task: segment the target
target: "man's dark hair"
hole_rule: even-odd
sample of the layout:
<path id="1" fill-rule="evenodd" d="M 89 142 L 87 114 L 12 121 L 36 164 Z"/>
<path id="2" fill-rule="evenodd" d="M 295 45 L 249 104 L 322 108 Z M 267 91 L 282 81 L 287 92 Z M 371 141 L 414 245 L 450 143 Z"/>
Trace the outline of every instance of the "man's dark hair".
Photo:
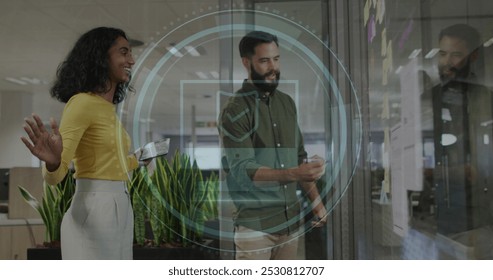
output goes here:
<path id="1" fill-rule="evenodd" d="M 255 47 L 260 44 L 264 43 L 268 43 L 275 42 L 278 47 L 279 45 L 277 36 L 271 34 L 266 32 L 260 31 L 254 31 L 250 32 L 242 38 L 239 44 L 239 48 L 240 56 L 250 58 L 255 54 Z"/>
<path id="2" fill-rule="evenodd" d="M 470 52 L 472 52 L 481 46 L 481 37 L 479 33 L 476 29 L 469 25 L 465 24 L 455 24 L 444 29 L 440 32 L 439 37 L 439 41 L 445 36 L 451 37 L 458 38 L 465 41 Z"/>

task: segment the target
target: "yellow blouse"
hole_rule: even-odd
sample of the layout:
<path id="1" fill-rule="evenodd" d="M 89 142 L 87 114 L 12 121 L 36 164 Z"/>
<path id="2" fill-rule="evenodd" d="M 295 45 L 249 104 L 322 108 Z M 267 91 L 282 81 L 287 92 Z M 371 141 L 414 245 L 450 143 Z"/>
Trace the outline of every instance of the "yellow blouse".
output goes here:
<path id="1" fill-rule="evenodd" d="M 57 170 L 50 172 L 43 165 L 43 176 L 46 182 L 53 185 L 59 183 L 65 176 L 72 160 L 76 171 L 73 177 L 106 180 L 128 180 L 128 172 L 138 167 L 138 162 L 134 154 L 129 154 L 131 141 L 129 135 L 122 126 L 115 112 L 115 105 L 105 100 L 102 96 L 90 93 L 80 93 L 73 96 L 67 103 L 64 108 L 60 124 L 60 132 L 63 143 L 63 149 L 61 163 Z"/>

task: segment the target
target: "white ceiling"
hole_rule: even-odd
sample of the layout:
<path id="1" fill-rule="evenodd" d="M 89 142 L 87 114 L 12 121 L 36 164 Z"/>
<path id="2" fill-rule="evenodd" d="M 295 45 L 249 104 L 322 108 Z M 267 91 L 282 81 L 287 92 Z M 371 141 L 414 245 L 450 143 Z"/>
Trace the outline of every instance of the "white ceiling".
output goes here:
<path id="1" fill-rule="evenodd" d="M 317 55 L 322 56 L 323 49 L 316 37 L 321 33 L 323 15 L 318 1 L 262 1 L 254 7 L 240 5 L 244 1 L 194 0 L 8 0 L 0 0 L 0 93 L 19 94 L 30 94 L 32 98 L 32 109 L 47 120 L 51 115 L 59 119 L 63 105 L 51 98 L 48 92 L 57 67 L 79 36 L 86 31 L 97 26 L 112 26 L 122 28 L 130 38 L 142 41 L 144 45 L 133 49 L 139 67 L 133 75 L 137 92 L 126 100 L 125 110 L 128 123 L 147 118 L 151 119 L 150 126 L 156 133 L 177 133 L 185 125 L 185 131 L 191 127 L 187 118 L 180 124 L 180 114 L 190 117 L 192 105 L 196 107 L 197 121 L 211 121 L 215 120 L 218 84 L 207 84 L 194 88 L 180 88 L 180 80 L 201 80 L 194 72 L 199 71 L 209 74 L 216 71 L 226 77 L 231 74 L 233 79 L 242 80 L 246 74 L 239 60 L 236 45 L 241 32 L 231 32 L 226 36 L 232 40 L 231 49 L 227 51 L 219 46 L 219 33 L 191 41 L 192 45 L 204 47 L 205 55 L 198 57 L 169 58 L 157 73 L 163 80 L 153 79 L 151 86 L 156 88 L 156 93 L 141 91 L 149 71 L 156 68 L 156 62 L 164 57 L 167 52 L 165 47 L 173 43 L 177 44 L 194 36 L 199 32 L 222 24 L 229 19 L 234 23 L 244 22 L 249 13 L 219 13 L 220 10 L 236 9 L 257 10 L 255 21 L 266 26 L 270 25 L 286 32 Z M 315 86 L 317 79 L 313 67 L 302 54 L 298 54 L 292 45 L 286 44 L 281 50 L 283 66 L 281 70 L 283 79 L 301 81 L 299 103 L 302 126 L 306 131 L 318 131 L 323 128 L 323 100 Z M 480 28 L 485 40 L 493 35 L 492 18 L 493 1 L 481 0 L 458 1 L 430 0 L 430 15 L 433 19 L 432 36 L 436 35 L 440 27 L 454 21 L 470 21 Z M 403 24 L 408 20 L 413 1 L 399 1 Z M 18 79 L 25 78 L 39 80 L 37 84 L 20 85 L 7 81 L 8 77 Z M 380 106 L 382 94 L 370 92 L 370 101 Z M 232 60 L 232 74 L 219 64 Z M 389 9 L 388 13 L 398 22 L 399 11 Z M 397 56 L 406 57 L 404 53 L 396 53 L 394 69 L 401 63 Z M 141 114 L 134 118 L 135 106 L 141 106 Z M 138 105 L 139 96 L 147 95 L 142 104 Z M 372 118 L 377 119 L 378 110 L 371 110 Z M 180 96 L 184 97 L 184 104 L 180 103 Z M 419 46 L 421 37 L 414 42 Z M 400 34 L 388 34 L 396 38 Z M 417 17 L 416 21 L 428 19 Z M 152 48 L 148 56 L 144 54 Z M 292 84 L 285 89 L 291 90 Z"/>
<path id="2" fill-rule="evenodd" d="M 321 29 L 321 14 L 319 1 L 275 1 L 254 6 L 242 6 L 240 1 L 220 1 L 229 3 L 220 5 L 218 0 L 138 0 L 80 0 L 76 1 L 62 0 L 0 0 L 0 93 L 21 94 L 32 94 L 33 110 L 47 120 L 51 115 L 59 119 L 63 105 L 51 98 L 48 92 L 58 65 L 64 58 L 78 37 L 83 33 L 96 26 L 111 26 L 122 28 L 130 38 L 144 42 L 142 46 L 134 47 L 133 53 L 138 65 L 142 66 L 134 74 L 136 93 L 126 100 L 125 111 L 132 115 L 142 90 L 142 86 L 149 71 L 156 68 L 155 63 L 167 53 L 166 47 L 173 43 L 177 44 L 202 30 L 219 25 L 228 17 L 218 11 L 225 9 L 256 9 L 260 12 L 255 18 L 256 22 L 273 23 L 287 26 L 295 24 L 319 34 Z M 180 59 L 171 57 L 157 75 L 165 79 L 160 82 L 157 78 L 153 80 L 158 90 L 155 95 L 146 93 L 149 97 L 144 102 L 142 112 L 150 111 L 151 126 L 159 133 L 173 133 L 180 130 L 179 115 L 191 115 L 191 105 L 196 105 L 197 119 L 207 121 L 215 118 L 217 85 L 204 86 L 196 89 L 196 94 L 188 94 L 190 100 L 185 101 L 184 109 L 180 111 L 180 80 L 201 80 L 194 72 L 201 71 L 209 75 L 210 71 L 221 72 L 220 61 L 225 59 L 224 53 L 220 53 L 218 33 L 192 42 L 196 47 L 199 43 L 203 48 L 205 55 L 198 57 L 187 55 Z M 246 73 L 240 63 L 237 47 L 238 34 L 229 37 L 233 40 L 230 58 L 233 62 L 233 78 L 240 80 L 244 78 Z M 285 67 L 281 69 L 283 78 L 301 80 L 304 68 Z M 317 52 L 321 51 L 315 39 L 302 33 L 294 34 L 303 44 Z M 35 84 L 20 85 L 6 80 L 6 78 L 31 79 Z M 283 56 L 283 64 L 287 65 L 300 59 L 289 55 L 287 47 Z M 233 22 L 241 22 L 246 13 L 228 13 Z M 274 14 L 285 19 L 275 21 Z M 307 104 L 318 104 L 309 99 Z M 144 113 L 137 118 L 147 118 Z M 133 114 L 128 121 L 135 121 Z M 143 55 L 151 49 L 149 55 Z M 206 94 L 213 98 L 204 98 Z"/>

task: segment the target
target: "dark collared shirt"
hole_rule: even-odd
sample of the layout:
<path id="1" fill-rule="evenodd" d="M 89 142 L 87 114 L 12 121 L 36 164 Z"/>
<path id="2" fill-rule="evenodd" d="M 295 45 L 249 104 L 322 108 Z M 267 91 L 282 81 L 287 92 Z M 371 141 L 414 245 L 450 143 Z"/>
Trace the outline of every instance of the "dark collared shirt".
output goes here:
<path id="1" fill-rule="evenodd" d="M 227 173 L 227 182 L 230 194 L 237 208 L 235 223 L 256 230 L 272 233 L 292 233 L 298 226 L 300 208 L 296 193 L 297 182 L 284 183 L 276 182 L 262 182 L 261 186 L 255 185 L 252 179 L 258 168 L 263 166 L 275 169 L 286 169 L 298 166 L 306 157 L 302 136 L 298 126 L 296 109 L 293 99 L 286 94 L 277 90 L 269 95 L 258 91 L 254 85 L 245 80 L 241 89 L 227 101 L 223 109 L 219 121 L 219 129 L 224 150 L 223 166 Z"/>
<path id="2" fill-rule="evenodd" d="M 455 82 L 450 86 L 436 86 L 423 94 L 422 98 L 427 105 L 432 107 L 432 115 L 434 140 L 435 166 L 433 170 L 433 180 L 434 194 L 434 201 L 437 206 L 437 231 L 442 234 L 454 234 L 493 224 L 493 195 L 489 190 L 493 177 L 491 171 L 493 167 L 493 130 L 490 123 L 493 118 L 493 96 L 488 88 L 479 84 L 463 82 Z M 445 136 L 453 137 L 454 141 L 447 142 Z M 430 119 L 423 119 L 424 123 Z"/>

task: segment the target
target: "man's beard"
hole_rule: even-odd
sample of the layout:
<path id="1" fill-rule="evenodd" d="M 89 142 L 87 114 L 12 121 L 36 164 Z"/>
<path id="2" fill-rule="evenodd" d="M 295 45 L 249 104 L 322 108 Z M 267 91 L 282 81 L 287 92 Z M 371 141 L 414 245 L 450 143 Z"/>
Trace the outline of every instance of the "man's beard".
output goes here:
<path id="1" fill-rule="evenodd" d="M 470 73 L 470 58 L 468 57 L 466 62 L 464 66 L 460 68 L 445 66 L 439 66 L 439 74 L 442 84 L 446 84 L 453 81 L 466 81 Z M 443 74 L 444 70 L 448 68 L 454 73 L 453 77 L 445 76 L 447 75 Z"/>
<path id="2" fill-rule="evenodd" d="M 273 70 L 263 75 L 254 70 L 253 64 L 251 64 L 251 74 L 252 82 L 259 90 L 263 92 L 267 92 L 271 93 L 275 91 L 278 86 L 280 77 L 280 71 Z M 266 81 L 265 78 L 273 74 L 275 73 L 276 77 L 275 81 L 270 82 Z"/>

